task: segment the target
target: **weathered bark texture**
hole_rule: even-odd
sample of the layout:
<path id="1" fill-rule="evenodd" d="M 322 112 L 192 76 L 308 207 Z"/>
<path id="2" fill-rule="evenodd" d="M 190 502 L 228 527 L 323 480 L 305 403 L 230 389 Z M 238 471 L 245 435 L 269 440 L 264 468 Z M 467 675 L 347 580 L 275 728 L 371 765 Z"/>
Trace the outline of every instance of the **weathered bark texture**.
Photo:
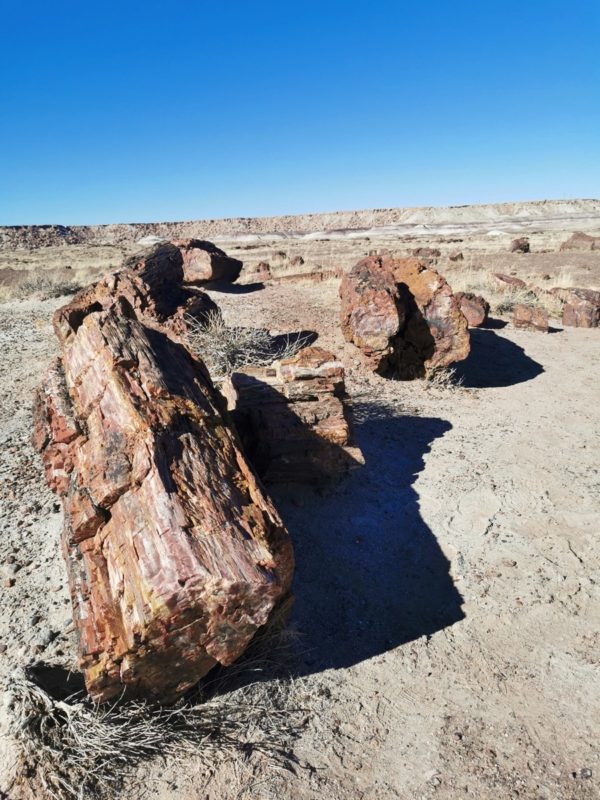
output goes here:
<path id="1" fill-rule="evenodd" d="M 490 308 L 489 303 L 481 296 L 471 293 L 457 292 L 455 296 L 470 328 L 483 326 L 487 320 Z"/>
<path id="2" fill-rule="evenodd" d="M 35 405 L 34 445 L 41 451 L 49 485 L 62 496 L 65 513 L 63 541 L 79 644 L 79 657 L 90 695 L 101 702 L 125 692 L 170 702 L 218 663 L 228 666 L 240 656 L 254 634 L 289 592 L 294 558 L 288 534 L 242 451 L 222 398 L 213 386 L 203 365 L 158 323 L 172 306 L 157 290 L 164 276 L 147 261 L 101 282 L 56 313 L 55 326 L 62 344 L 62 357 L 54 363 L 39 390 Z M 178 264 L 170 249 L 166 263 Z"/>
<path id="3" fill-rule="evenodd" d="M 416 258 L 397 259 L 387 256 L 365 258 L 345 275 L 340 286 L 342 329 L 346 339 L 359 346 L 368 364 L 381 374 L 392 373 L 404 379 L 421 377 L 429 370 L 449 365 L 467 358 L 470 346 L 467 322 L 451 289 L 443 277 Z"/>
<path id="4" fill-rule="evenodd" d="M 279 361 L 267 368 L 249 368 L 233 374 L 226 382 L 223 390 L 250 459 L 266 483 L 301 483 L 324 486 L 339 478 L 350 469 L 364 463 L 360 449 L 351 445 L 351 433 L 344 404 L 345 399 L 344 368 L 332 353 L 317 347 L 308 347 L 292 358 Z"/>

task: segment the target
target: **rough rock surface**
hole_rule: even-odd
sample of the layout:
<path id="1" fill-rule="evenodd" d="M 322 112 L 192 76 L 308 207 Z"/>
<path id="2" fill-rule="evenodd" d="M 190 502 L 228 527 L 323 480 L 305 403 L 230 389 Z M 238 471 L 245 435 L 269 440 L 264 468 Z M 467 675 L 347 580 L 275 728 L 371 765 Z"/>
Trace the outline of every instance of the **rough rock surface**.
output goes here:
<path id="1" fill-rule="evenodd" d="M 530 253 L 530 243 L 528 237 L 520 237 L 512 240 L 510 247 L 510 252 L 526 253 Z"/>
<path id="2" fill-rule="evenodd" d="M 364 464 L 360 449 L 351 445 L 351 432 L 345 405 L 344 367 L 330 351 L 315 346 L 306 348 L 294 357 L 281 360 L 266 368 L 249 368 L 233 374 L 222 388 L 250 459 L 265 483 L 301 483 L 322 486 L 337 480 L 350 469 Z"/>
<path id="3" fill-rule="evenodd" d="M 192 238 L 173 240 L 173 245 L 180 250 L 183 260 L 184 281 L 193 285 L 200 285 L 211 282 L 235 282 L 239 276 L 243 265 L 241 261 L 231 257 L 211 242 Z"/>
<path id="4" fill-rule="evenodd" d="M 490 306 L 488 302 L 481 296 L 472 293 L 458 292 L 455 296 L 459 304 L 460 308 L 468 323 L 469 327 L 479 327 L 485 323 L 489 314 Z"/>
<path id="5" fill-rule="evenodd" d="M 546 310 L 540 307 L 527 306 L 522 304 L 516 304 L 513 309 L 513 325 L 517 328 L 539 331 L 547 333 L 549 329 L 548 320 L 548 314 Z"/>
<path id="6" fill-rule="evenodd" d="M 600 250 L 600 237 L 587 234 L 583 232 L 575 232 L 564 242 L 560 245 L 560 251 L 568 251 L 572 250 L 585 251 Z"/>
<path id="7" fill-rule="evenodd" d="M 575 327 L 594 328 L 600 326 L 600 291 L 585 289 L 570 289 L 557 291 L 557 295 L 564 301 L 562 321 L 564 325 Z"/>
<path id="8" fill-rule="evenodd" d="M 34 445 L 42 454 L 48 485 L 62 496 L 65 514 L 63 541 L 79 647 L 79 660 L 92 698 L 102 701 L 125 692 L 170 702 L 218 663 L 228 665 L 239 657 L 255 633 L 289 592 L 293 568 L 292 546 L 282 522 L 246 460 L 221 399 L 202 364 L 145 312 L 165 313 L 162 297 L 144 298 L 138 272 L 108 278 L 55 314 L 55 328 L 62 345 L 62 356 L 52 366 L 38 392 L 35 407 Z M 112 285 L 117 293 L 110 304 L 108 291 Z"/>
<path id="9" fill-rule="evenodd" d="M 464 260 L 464 256 L 462 252 L 463 251 L 452 251 L 448 256 L 449 260 L 453 262 L 462 261 Z"/>
<path id="10" fill-rule="evenodd" d="M 117 296 L 125 298 L 138 315 L 143 317 L 147 322 L 164 324 L 177 333 L 185 330 L 185 315 L 200 319 L 209 311 L 218 309 L 216 305 L 203 291 L 184 285 L 183 257 L 179 248 L 170 243 L 156 245 L 152 250 L 134 255 L 125 261 L 122 269 L 109 274 L 97 282 L 77 293 L 71 302 L 57 311 L 54 317 L 54 331 L 62 344 L 76 328 L 79 319 L 83 319 L 90 310 L 110 307 Z"/>
<path id="11" fill-rule="evenodd" d="M 351 271 L 344 274 L 340 286 L 341 310 L 341 325 L 345 338 L 359 347 L 367 363 L 376 371 L 385 367 L 392 352 L 392 343 L 405 324 L 407 309 L 401 298 L 400 292 L 385 262 L 380 257 L 370 257 L 357 263 Z"/>
<path id="12" fill-rule="evenodd" d="M 363 259 L 343 278 L 340 288 L 342 329 L 346 339 L 359 347 L 371 367 L 382 374 L 392 373 L 404 379 L 422 377 L 428 370 L 445 367 L 468 357 L 470 346 L 467 322 L 449 285 L 441 275 L 416 258 L 393 258 L 388 255 Z"/>

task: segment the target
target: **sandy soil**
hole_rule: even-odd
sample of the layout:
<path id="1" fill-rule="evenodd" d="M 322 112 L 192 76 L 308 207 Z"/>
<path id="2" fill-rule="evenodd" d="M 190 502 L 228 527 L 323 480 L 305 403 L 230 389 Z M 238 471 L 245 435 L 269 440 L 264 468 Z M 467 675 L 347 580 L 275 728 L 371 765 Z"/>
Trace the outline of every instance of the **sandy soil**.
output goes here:
<path id="1" fill-rule="evenodd" d="M 598 679 L 600 637 L 599 484 L 600 407 L 598 403 L 600 342 L 598 330 L 558 329 L 548 335 L 518 331 L 507 325 L 472 332 L 472 356 L 458 368 L 463 386 L 446 388 L 385 380 L 362 371 L 355 350 L 342 340 L 337 323 L 337 281 L 293 283 L 212 293 L 228 318 L 238 324 L 263 324 L 277 331 L 312 330 L 345 361 L 357 439 L 367 463 L 328 493 L 282 489 L 272 492 L 292 535 L 296 551 L 295 605 L 289 625 L 297 634 L 290 661 L 304 710 L 302 726 L 285 744 L 290 756 L 285 770 L 258 753 L 246 754 L 212 772 L 194 761 L 142 764 L 120 797 L 133 799 L 141 782 L 148 798 L 187 800 L 362 798 L 505 798 L 563 800 L 600 797 L 600 683 Z M 39 462 L 29 444 L 31 393 L 55 349 L 49 319 L 59 300 L 0 303 L 0 333 L 3 381 L 0 390 L 1 475 L 0 680 L 9 689 L 11 670 L 37 658 L 71 667 L 76 647 L 58 542 L 62 516 L 55 498 L 45 487 Z M 4 741 L 0 769 L 0 790 L 7 790 L 11 742 Z M 525 274 L 532 265 L 529 256 L 512 257 L 511 266 Z M 574 254 L 581 267 L 597 268 L 590 254 Z M 557 270 L 564 267 L 566 255 L 553 254 Z M 479 249 L 479 259 L 507 258 Z"/>

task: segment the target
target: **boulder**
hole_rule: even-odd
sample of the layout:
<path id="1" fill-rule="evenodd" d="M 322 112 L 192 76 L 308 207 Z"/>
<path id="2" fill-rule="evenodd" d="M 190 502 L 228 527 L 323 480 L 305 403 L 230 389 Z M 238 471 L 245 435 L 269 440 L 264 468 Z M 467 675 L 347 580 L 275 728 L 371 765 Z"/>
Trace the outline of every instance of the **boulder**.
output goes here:
<path id="1" fill-rule="evenodd" d="M 154 296 L 156 271 L 146 262 L 101 282 L 55 314 L 55 326 L 62 346 L 60 358 L 52 366 L 36 395 L 33 442 L 42 455 L 48 485 L 61 496 L 66 517 L 62 540 L 79 643 L 79 661 L 89 693 L 97 702 L 128 694 L 170 703 L 218 664 L 229 665 L 241 655 L 255 633 L 288 597 L 294 564 L 291 542 L 278 514 L 246 458 L 225 406 L 202 364 L 159 321 L 172 299 Z"/>
<path id="2" fill-rule="evenodd" d="M 464 260 L 463 252 L 459 251 L 451 251 L 453 252 L 449 253 L 448 257 L 450 261 L 455 262 Z"/>
<path id="3" fill-rule="evenodd" d="M 487 320 L 490 308 L 489 304 L 483 297 L 472 293 L 458 292 L 455 296 L 459 304 L 461 310 L 467 321 L 469 327 L 481 327 Z"/>
<path id="4" fill-rule="evenodd" d="M 581 232 L 574 232 L 571 237 L 561 244 L 560 251 L 585 251 L 600 250 L 600 236 L 594 236 Z"/>
<path id="5" fill-rule="evenodd" d="M 562 321 L 565 326 L 592 328 L 600 327 L 600 291 L 581 289 L 561 290 L 559 297 L 564 301 Z"/>
<path id="6" fill-rule="evenodd" d="M 510 246 L 510 252 L 526 253 L 530 253 L 530 243 L 528 238 L 524 237 L 513 239 Z"/>
<path id="7" fill-rule="evenodd" d="M 265 283 L 272 280 L 272 275 L 269 262 L 262 261 L 244 271 L 242 276 L 245 284 L 258 283 Z"/>
<path id="8" fill-rule="evenodd" d="M 365 258 L 343 277 L 340 288 L 342 329 L 346 338 L 360 348 L 369 366 L 382 374 L 391 373 L 406 380 L 421 376 L 431 369 L 448 366 L 467 357 L 470 347 L 467 322 L 451 289 L 443 277 L 416 258 L 397 259 L 387 256 Z"/>
<path id="9" fill-rule="evenodd" d="M 516 304 L 513 309 L 513 325 L 517 328 L 525 329 L 543 332 L 547 333 L 549 329 L 548 320 L 548 314 L 543 308 L 539 307 L 528 306 L 521 304 Z"/>
<path id="10" fill-rule="evenodd" d="M 226 282 L 230 283 L 236 281 L 240 274 L 243 265 L 241 261 L 231 257 L 211 242 L 190 238 L 186 239 L 174 240 L 172 244 L 180 250 L 183 261 L 184 281 L 189 284 L 198 285 L 213 282 Z"/>
<path id="11" fill-rule="evenodd" d="M 269 367 L 246 368 L 227 379 L 222 389 L 249 457 L 260 476 L 267 484 L 298 483 L 323 487 L 341 478 L 347 471 L 364 463 L 360 450 L 352 444 L 346 402 L 343 366 L 330 351 L 315 346 L 304 349 L 294 357 L 278 361 Z"/>

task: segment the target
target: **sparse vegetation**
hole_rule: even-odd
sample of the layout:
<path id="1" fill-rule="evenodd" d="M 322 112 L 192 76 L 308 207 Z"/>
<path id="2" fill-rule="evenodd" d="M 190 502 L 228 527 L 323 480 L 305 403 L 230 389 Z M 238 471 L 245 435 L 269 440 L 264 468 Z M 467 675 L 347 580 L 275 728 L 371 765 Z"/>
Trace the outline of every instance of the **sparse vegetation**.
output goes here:
<path id="1" fill-rule="evenodd" d="M 6 297 L 7 300 L 12 298 L 23 299 L 27 299 L 33 297 L 44 300 L 52 298 L 74 294 L 82 288 L 80 284 L 75 281 L 61 280 L 53 279 L 43 274 L 39 274 L 13 288 L 11 295 Z"/>
<path id="2" fill-rule="evenodd" d="M 212 311 L 207 314 L 205 319 L 201 321 L 188 317 L 189 328 L 188 341 L 191 350 L 204 361 L 214 381 L 221 381 L 238 369 L 248 366 L 266 366 L 278 359 L 292 357 L 309 343 L 309 338 L 300 334 L 293 334 L 281 336 L 273 336 L 266 329 L 232 326 L 227 325 L 221 313 Z"/>
<path id="3" fill-rule="evenodd" d="M 424 389 L 434 389 L 453 390 L 461 387 L 463 383 L 463 377 L 459 376 L 455 368 L 443 367 L 439 367 L 428 370 L 425 376 Z"/>

